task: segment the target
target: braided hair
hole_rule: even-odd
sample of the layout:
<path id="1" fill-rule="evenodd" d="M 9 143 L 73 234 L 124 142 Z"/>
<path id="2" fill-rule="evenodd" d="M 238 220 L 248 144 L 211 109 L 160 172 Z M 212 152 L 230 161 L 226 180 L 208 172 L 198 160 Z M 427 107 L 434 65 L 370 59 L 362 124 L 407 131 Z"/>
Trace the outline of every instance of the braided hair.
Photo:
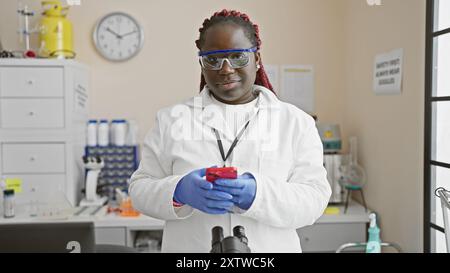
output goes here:
<path id="1" fill-rule="evenodd" d="M 219 12 L 215 12 L 209 19 L 205 19 L 202 26 L 199 30 L 200 36 L 198 40 L 196 40 L 196 47 L 200 50 L 205 41 L 205 34 L 208 29 L 213 26 L 217 24 L 224 23 L 232 23 L 236 24 L 244 29 L 244 33 L 253 45 L 257 47 L 257 50 L 260 50 L 261 45 L 261 41 L 259 35 L 259 29 L 258 25 L 252 23 L 247 15 L 243 13 L 233 10 L 227 10 L 225 9 Z M 256 75 L 255 84 L 263 86 L 275 93 L 266 73 L 262 64 L 261 63 Z M 203 74 L 201 75 L 200 92 L 206 84 Z"/>

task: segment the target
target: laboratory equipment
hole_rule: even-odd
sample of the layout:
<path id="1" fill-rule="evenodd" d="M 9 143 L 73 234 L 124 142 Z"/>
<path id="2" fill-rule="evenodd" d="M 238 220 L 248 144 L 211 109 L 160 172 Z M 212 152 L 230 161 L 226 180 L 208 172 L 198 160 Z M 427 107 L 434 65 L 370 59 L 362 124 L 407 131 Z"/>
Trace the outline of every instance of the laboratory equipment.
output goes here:
<path id="1" fill-rule="evenodd" d="M 332 153 L 336 153 L 341 151 L 342 145 L 340 129 L 340 126 L 337 124 L 330 124 L 318 123 L 317 126 L 320 137 L 322 141 L 324 153 L 327 154 Z"/>
<path id="2" fill-rule="evenodd" d="M 40 46 L 39 53 L 39 57 L 50 58 L 74 58 L 76 54 L 73 50 L 72 31 L 72 23 L 66 18 L 69 7 L 62 7 L 61 1 L 57 0 L 50 1 L 43 1 L 42 6 L 44 9 L 39 25 L 39 42 Z"/>
<path id="3" fill-rule="evenodd" d="M 447 253 L 450 253 L 450 227 L 449 220 L 450 200 L 450 191 L 449 191 L 444 188 L 441 187 L 437 189 L 436 188 L 435 195 L 440 198 L 442 211 L 443 212 L 444 226 L 444 230 L 445 234 L 446 242 Z"/>
<path id="4" fill-rule="evenodd" d="M 29 199 L 30 197 L 29 206 L 29 216 L 32 217 L 36 217 L 38 214 L 38 202 L 37 195 L 35 187 L 32 187 L 30 191 Z"/>
<path id="5" fill-rule="evenodd" d="M 367 242 L 362 242 L 360 243 L 347 243 L 340 246 L 336 251 L 336 253 L 341 253 L 345 250 L 347 250 L 352 248 L 356 250 L 357 249 L 359 249 L 366 248 L 367 244 Z M 398 253 L 401 253 L 402 252 L 402 248 L 397 244 L 392 242 L 381 242 L 380 245 L 381 248 L 386 247 L 394 248 Z"/>
<path id="6" fill-rule="evenodd" d="M 111 125 L 112 133 L 112 144 L 116 146 L 124 146 L 126 141 L 127 131 L 127 124 L 126 120 L 113 120 Z"/>
<path id="7" fill-rule="evenodd" d="M 341 176 L 340 167 L 344 164 L 347 159 L 348 161 L 348 156 L 340 154 L 324 154 L 324 166 L 327 172 L 327 179 L 330 184 L 332 190 L 332 194 L 329 201 L 330 204 L 340 204 L 344 202 L 345 194 L 345 190 L 340 184 L 339 180 Z"/>
<path id="8" fill-rule="evenodd" d="M 75 211 L 73 212 L 73 216 L 82 217 L 92 217 L 90 216 L 100 217 L 105 216 L 107 213 L 107 206 L 101 205 L 99 206 L 87 206 L 77 207 Z"/>
<path id="9" fill-rule="evenodd" d="M 104 120 L 100 120 L 100 122 L 98 126 L 98 145 L 101 146 L 108 146 L 109 144 L 109 125 L 108 121 L 103 119 Z"/>
<path id="10" fill-rule="evenodd" d="M 120 205 L 124 199 L 125 200 L 128 197 L 127 194 L 118 188 L 115 189 L 116 196 L 115 194 L 116 198 L 116 200 Z"/>
<path id="11" fill-rule="evenodd" d="M 251 253 L 251 249 L 248 246 L 248 240 L 245 234 L 245 230 L 243 226 L 235 226 L 233 229 L 233 236 L 231 236 L 224 238 L 223 233 L 223 228 L 219 226 L 215 226 L 212 230 L 212 248 L 210 253 Z"/>
<path id="12" fill-rule="evenodd" d="M 126 145 L 130 146 L 134 146 L 138 144 L 138 139 L 137 141 L 139 131 L 137 122 L 134 120 L 129 120 L 127 124 L 128 124 L 128 128 L 126 141 Z"/>
<path id="13" fill-rule="evenodd" d="M 87 145 L 90 146 L 97 146 L 97 121 L 95 120 L 89 120 L 87 127 Z"/>
<path id="14" fill-rule="evenodd" d="M 369 215 L 370 221 L 370 226 L 368 230 L 368 238 L 369 238 L 367 242 L 354 242 L 346 243 L 338 247 L 335 253 L 340 253 L 346 250 L 353 249 L 353 251 L 359 250 L 361 252 L 363 248 L 365 253 L 381 253 L 381 249 L 384 247 L 388 247 L 393 248 L 398 252 L 402 252 L 402 248 L 398 244 L 391 242 L 382 242 L 380 235 L 380 230 L 377 224 L 378 221 L 376 212 Z"/>
<path id="15" fill-rule="evenodd" d="M 138 146 L 117 146 L 110 145 L 106 146 L 101 146 L 93 147 L 85 146 L 85 156 L 99 156 L 104 160 L 105 165 L 99 175 L 98 188 L 98 193 L 103 196 L 107 196 L 111 200 L 115 200 L 116 196 L 116 188 L 123 191 L 127 192 L 129 179 L 138 166 Z"/>
<path id="16" fill-rule="evenodd" d="M 26 57 L 31 58 L 37 57 L 35 52 L 31 50 L 30 43 L 30 35 L 34 33 L 39 32 L 35 29 L 30 29 L 29 24 L 29 17 L 30 17 L 34 16 L 34 12 L 29 10 L 27 5 L 24 5 L 22 8 L 22 4 L 19 0 L 18 6 L 19 5 L 17 12 L 18 13 L 19 27 L 18 34 L 19 32 L 19 42 L 22 43 L 25 41 L 25 49 L 23 52 L 22 57 Z"/>
<path id="17" fill-rule="evenodd" d="M 349 160 L 348 164 L 341 165 L 340 169 L 341 175 L 339 181 L 344 189 L 347 190 L 347 194 L 344 213 L 346 213 L 350 197 L 353 191 L 358 191 L 361 193 L 363 204 L 367 212 L 367 208 L 363 192 L 363 187 L 366 182 L 366 174 L 364 169 L 358 164 L 357 157 L 357 137 L 350 137 L 350 149 Z"/>
<path id="18" fill-rule="evenodd" d="M 108 199 L 107 197 L 103 196 L 102 197 L 97 194 L 97 187 L 98 179 L 101 169 L 105 166 L 102 158 L 98 156 L 94 157 L 88 156 L 83 156 L 84 167 L 88 170 L 86 180 L 85 198 L 80 202 L 80 206 L 100 206 L 106 203 Z"/>
<path id="19" fill-rule="evenodd" d="M 125 217 L 136 217 L 140 215 L 140 213 L 136 210 L 133 207 L 131 198 L 127 196 L 127 197 L 120 202 L 120 216 Z"/>
<path id="20" fill-rule="evenodd" d="M 0 38 L 0 58 L 10 58 L 14 57 L 13 53 L 9 51 L 5 50 L 4 50 L 1 40 L 1 36 Z"/>
<path id="21" fill-rule="evenodd" d="M 369 238 L 366 247 L 366 253 L 379 253 L 382 251 L 381 250 L 380 229 L 378 228 L 377 223 L 376 214 L 372 212 L 369 216 L 370 220 L 370 226 L 368 230 Z"/>
<path id="22" fill-rule="evenodd" d="M 235 69 L 242 68 L 248 65 L 250 58 L 250 54 L 257 51 L 257 47 L 250 47 L 252 48 L 238 49 L 217 50 L 209 51 L 200 51 L 198 54 L 200 63 L 203 69 L 208 70 L 214 70 L 216 71 L 222 69 L 223 64 L 225 59 L 231 67 Z M 223 55 L 226 54 L 226 57 Z"/>
<path id="23" fill-rule="evenodd" d="M 14 58 L 14 54 L 12 52 L 4 50 L 1 50 L 0 53 L 0 58 Z"/>
<path id="24" fill-rule="evenodd" d="M 4 214 L 4 218 L 13 218 L 15 215 L 15 205 L 14 190 L 8 189 L 7 189 L 3 191 L 3 199 L 4 205 L 3 203 Z"/>

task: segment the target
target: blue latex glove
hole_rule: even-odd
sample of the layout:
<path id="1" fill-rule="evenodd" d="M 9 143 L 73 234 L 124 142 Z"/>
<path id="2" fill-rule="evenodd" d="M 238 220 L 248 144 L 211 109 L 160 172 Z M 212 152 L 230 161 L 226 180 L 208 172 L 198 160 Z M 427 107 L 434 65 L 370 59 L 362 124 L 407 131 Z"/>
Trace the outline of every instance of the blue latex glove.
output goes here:
<path id="1" fill-rule="evenodd" d="M 179 203 L 187 204 L 194 208 L 210 214 L 224 214 L 228 212 L 234 204 L 232 201 L 233 196 L 228 193 L 213 189 L 213 184 L 207 181 L 203 178 L 206 173 L 206 168 L 195 170 L 183 177 L 177 184 L 174 194 L 174 200 Z"/>
<path id="2" fill-rule="evenodd" d="M 214 181 L 214 189 L 227 193 L 231 194 L 233 197 L 232 202 L 238 207 L 244 210 L 248 210 L 251 206 L 255 198 L 256 194 L 256 181 L 254 177 L 249 173 L 245 173 L 241 175 L 236 179 L 226 179 L 220 178 Z"/>

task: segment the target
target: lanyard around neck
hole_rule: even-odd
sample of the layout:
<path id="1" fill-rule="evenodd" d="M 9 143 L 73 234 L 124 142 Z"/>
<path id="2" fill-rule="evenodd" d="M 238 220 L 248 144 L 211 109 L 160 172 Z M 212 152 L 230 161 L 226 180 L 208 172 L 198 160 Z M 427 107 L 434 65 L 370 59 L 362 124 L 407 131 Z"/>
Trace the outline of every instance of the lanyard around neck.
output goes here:
<path id="1" fill-rule="evenodd" d="M 240 139 L 247 128 L 250 122 L 250 119 L 241 130 L 234 140 L 228 151 L 226 157 L 224 151 L 224 150 L 220 136 L 218 132 L 214 127 L 213 130 L 216 136 L 217 140 L 217 141 L 221 155 L 222 158 L 224 162 L 224 167 L 226 163 L 226 161 L 229 157 Z"/>

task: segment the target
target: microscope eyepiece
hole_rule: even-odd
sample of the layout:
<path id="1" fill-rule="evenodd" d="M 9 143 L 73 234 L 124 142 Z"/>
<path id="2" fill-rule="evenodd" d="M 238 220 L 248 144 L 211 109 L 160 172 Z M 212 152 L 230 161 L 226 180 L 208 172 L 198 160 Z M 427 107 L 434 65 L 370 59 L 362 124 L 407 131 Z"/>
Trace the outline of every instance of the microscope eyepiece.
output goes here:
<path id="1" fill-rule="evenodd" d="M 243 243 L 247 244 L 248 242 L 248 240 L 245 234 L 245 230 L 243 226 L 235 226 L 233 229 L 233 233 L 235 237 L 239 238 Z"/>
<path id="2" fill-rule="evenodd" d="M 233 229 L 233 236 L 231 236 L 224 238 L 223 233 L 223 227 L 217 226 L 212 229 L 212 246 L 211 253 L 250 253 L 251 251 L 248 245 L 248 240 L 246 236 L 245 237 L 245 232 L 244 227 L 240 226 L 235 226 Z"/>
<path id="3" fill-rule="evenodd" d="M 215 243 L 220 243 L 223 239 L 223 228 L 219 226 L 217 226 L 212 229 L 212 245 L 217 244 Z"/>
<path id="4" fill-rule="evenodd" d="M 223 234 L 223 228 L 219 226 L 217 226 L 212 229 L 212 239 L 211 244 L 212 246 L 211 253 L 222 253 L 222 247 L 221 243 L 224 237 Z"/>

